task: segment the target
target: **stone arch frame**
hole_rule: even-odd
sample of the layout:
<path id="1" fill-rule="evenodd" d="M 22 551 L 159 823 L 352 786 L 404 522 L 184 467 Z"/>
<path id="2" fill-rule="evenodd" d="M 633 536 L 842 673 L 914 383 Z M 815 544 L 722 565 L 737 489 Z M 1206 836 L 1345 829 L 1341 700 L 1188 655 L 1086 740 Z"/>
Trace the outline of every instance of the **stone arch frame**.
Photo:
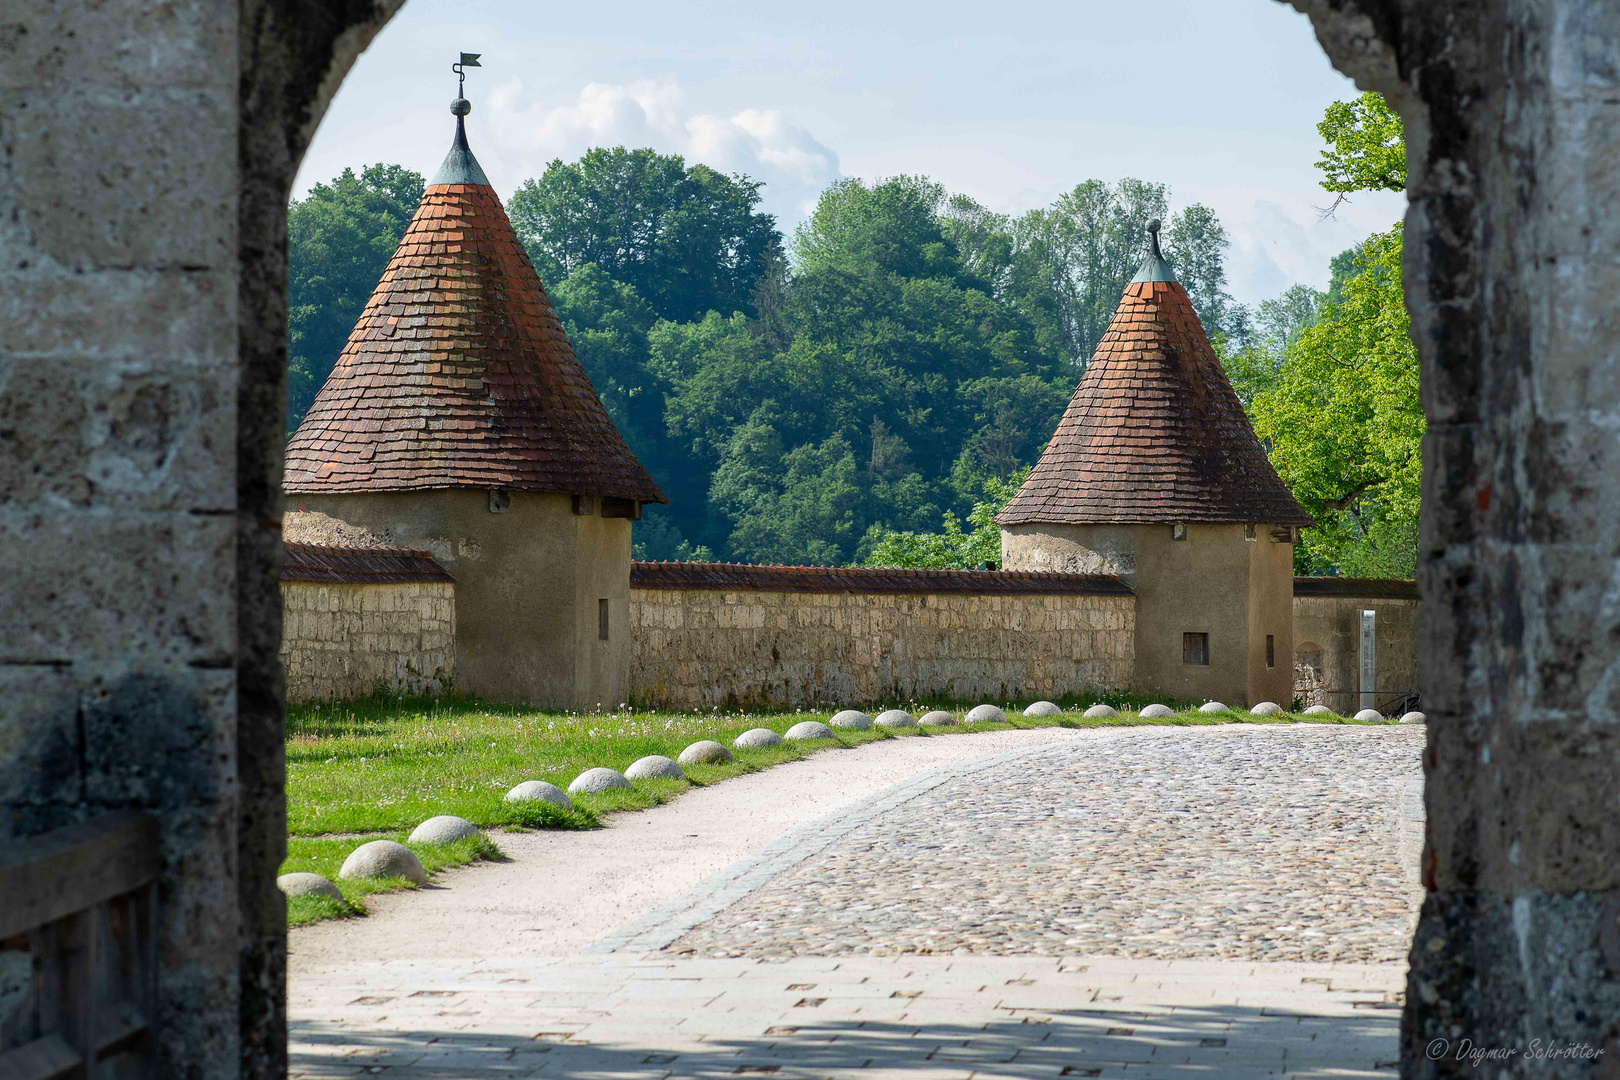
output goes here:
<path id="1" fill-rule="evenodd" d="M 184 821 L 165 825 L 163 896 L 182 917 L 164 931 L 177 976 L 165 986 L 162 1044 L 170 1074 L 194 1079 L 285 1075 L 285 932 L 273 880 L 285 837 L 276 571 L 285 350 L 285 203 L 301 155 L 348 66 L 404 0 L 187 0 L 175 5 L 69 3 L 21 10 L 0 47 L 9 87 L 53 97 L 51 110 L 0 105 L 0 251 L 16 316 L 0 349 L 1 404 L 17 407 L 0 449 L 0 530 L 5 535 L 12 603 L 0 663 L 12 713 L 0 725 L 16 749 L 0 765 L 1 837 L 26 836 L 116 805 L 138 805 Z M 1467 1063 L 1425 1055 L 1429 1039 L 1469 1037 L 1475 1045 L 1587 1044 L 1606 1054 L 1567 1065 L 1562 1075 L 1611 1075 L 1620 1054 L 1620 745 L 1620 608 L 1613 553 L 1620 544 L 1620 450 L 1612 436 L 1620 404 L 1614 349 L 1620 222 L 1606 215 L 1620 140 L 1620 10 L 1596 0 L 1288 0 L 1309 16 L 1330 59 L 1364 88 L 1381 90 L 1406 119 L 1410 165 L 1405 286 L 1423 372 L 1426 508 L 1419 573 L 1426 614 L 1428 827 L 1421 915 L 1403 1024 L 1404 1076 L 1473 1076 Z M 113 367 L 114 343 L 147 347 L 157 369 L 127 376 L 182 403 L 225 399 L 214 414 L 177 411 L 162 436 L 175 446 L 177 492 L 162 502 L 88 483 L 96 461 L 118 438 L 73 417 L 127 409 L 90 382 L 40 383 L 54 408 L 29 412 L 25 386 L 46 360 Z M 176 237 L 158 236 L 121 202 L 149 201 L 142 178 L 172 179 L 174 162 L 191 171 L 172 206 L 143 202 L 148 223 L 171 224 Z M 112 152 L 127 151 L 131 181 L 112 196 L 73 185 Z M 200 580 L 174 619 L 141 579 L 176 567 L 170 582 Z M 127 739 L 131 761 L 99 764 L 83 733 L 99 724 Z M 236 323 L 235 345 L 198 362 L 210 327 L 197 312 Z M 237 153 L 185 159 L 201 132 L 236 141 Z M 166 306 L 152 280 L 194 290 L 186 318 Z M 159 735 L 191 722 L 214 757 Z M 76 607 L 55 584 L 76 569 L 88 600 Z M 229 539 L 207 547 L 187 539 L 224 518 Z M 164 647 L 138 685 L 128 681 L 153 641 Z M 133 761 L 165 780 L 156 786 L 112 768 Z M 118 94 L 148 110 L 108 122 Z M 142 316 L 122 324 L 93 317 L 117 309 Z M 53 133 L 53 162 L 40 157 L 39 131 Z M 119 624 L 99 632 L 86 603 Z M 166 62 L 142 68 L 125 60 L 151 52 Z M 63 191 L 78 192 L 93 205 L 65 207 Z M 123 513 L 134 532 L 104 524 Z"/>

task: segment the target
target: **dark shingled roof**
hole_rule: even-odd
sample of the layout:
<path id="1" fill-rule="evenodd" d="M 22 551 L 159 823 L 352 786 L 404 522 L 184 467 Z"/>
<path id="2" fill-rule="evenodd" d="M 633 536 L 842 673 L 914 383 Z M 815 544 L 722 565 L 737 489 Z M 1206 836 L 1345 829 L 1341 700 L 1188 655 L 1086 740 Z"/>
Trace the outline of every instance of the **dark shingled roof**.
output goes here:
<path id="1" fill-rule="evenodd" d="M 1132 595 L 1132 590 L 1116 577 L 1105 575 L 942 569 L 907 569 L 872 567 L 824 567 L 682 562 L 632 562 L 630 582 L 632 589 L 745 590 L 830 593 L 919 593 Z"/>
<path id="2" fill-rule="evenodd" d="M 1051 440 L 1019 492 L 995 519 L 999 524 L 1256 523 L 1306 526 L 1314 524 L 1271 467 L 1180 283 L 1142 279 L 1127 286 L 1118 308 Z"/>
<path id="3" fill-rule="evenodd" d="M 1294 597 L 1330 597 L 1376 599 L 1418 600 L 1419 596 L 1416 581 L 1408 579 L 1381 579 L 1322 577 L 1295 577 L 1294 582 Z"/>
<path id="4" fill-rule="evenodd" d="M 464 488 L 603 495 L 645 502 L 668 502 L 616 429 L 567 340 L 555 312 L 493 189 L 485 182 L 431 184 L 326 383 L 286 448 L 285 491 L 298 494 Z M 482 177 L 458 124 L 458 135 L 443 175 L 475 181 Z"/>
<path id="5" fill-rule="evenodd" d="M 454 578 L 426 550 L 385 548 L 354 548 L 286 542 L 284 546 L 283 581 L 360 583 L 369 584 L 413 582 L 453 582 Z"/>

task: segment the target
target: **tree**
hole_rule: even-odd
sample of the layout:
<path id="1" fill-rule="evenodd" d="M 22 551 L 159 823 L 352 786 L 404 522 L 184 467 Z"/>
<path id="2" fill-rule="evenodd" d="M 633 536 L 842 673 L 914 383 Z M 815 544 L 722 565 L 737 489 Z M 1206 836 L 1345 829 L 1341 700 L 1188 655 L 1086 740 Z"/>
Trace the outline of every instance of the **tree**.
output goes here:
<path id="1" fill-rule="evenodd" d="M 984 499 L 975 503 L 967 518 L 972 531 L 964 530 L 954 513 L 945 512 L 941 531 L 937 533 L 890 530 L 876 524 L 869 529 L 862 546 L 866 550 L 865 565 L 912 568 L 942 568 L 975 569 L 989 564 L 1000 565 L 1002 559 L 1000 529 L 993 519 L 1018 491 L 1030 470 L 1026 467 L 1006 478 L 988 478 L 983 485 Z"/>
<path id="2" fill-rule="evenodd" d="M 1358 251 L 1358 272 L 1344 285 L 1342 302 L 1328 305 L 1322 320 L 1303 330 L 1289 347 L 1276 387 L 1257 395 L 1253 404 L 1257 433 L 1272 443 L 1271 460 L 1286 484 L 1317 521 L 1295 553 L 1300 572 L 1411 577 L 1415 564 L 1421 476 L 1421 440 L 1426 425 L 1418 398 L 1418 366 L 1400 286 L 1401 227 L 1367 240 Z"/>
<path id="3" fill-rule="evenodd" d="M 1405 191 L 1406 173 L 1402 120 L 1377 92 L 1367 92 L 1352 101 L 1331 103 L 1317 129 L 1328 145 L 1319 158 L 1318 167 L 1323 175 L 1322 186 L 1329 191 L 1344 194 L 1367 190 Z"/>
<path id="4" fill-rule="evenodd" d="M 591 149 L 576 163 L 553 160 L 540 178 L 526 181 L 508 203 L 508 214 L 544 281 L 558 281 L 586 264 L 595 264 L 610 277 L 632 287 L 664 319 L 683 322 L 702 318 L 707 311 L 753 313 L 752 296 L 757 282 L 767 272 L 780 241 L 772 215 L 757 212 L 761 184 L 741 175 L 726 175 L 700 164 L 688 167 L 680 156 L 617 147 Z"/>
<path id="5" fill-rule="evenodd" d="M 1257 432 L 1271 443 L 1273 464 L 1317 522 L 1294 553 L 1299 572 L 1409 577 L 1415 569 L 1421 489 L 1421 441 L 1426 425 L 1419 398 L 1419 368 L 1401 288 L 1402 229 L 1399 225 L 1333 260 L 1330 292 L 1319 300 L 1319 319 L 1285 344 L 1284 359 L 1271 387 L 1254 396 L 1253 410 Z M 1319 129 L 1329 144 L 1319 163 L 1326 189 L 1337 192 L 1403 189 L 1405 177 L 1404 146 L 1400 119 L 1376 93 L 1330 106 Z M 1298 325 L 1299 304 L 1292 313 L 1278 311 L 1279 325 Z"/>
<path id="6" fill-rule="evenodd" d="M 288 212 L 289 286 L 289 430 L 295 429 L 329 375 L 369 297 L 375 289 L 421 199 L 424 185 L 422 175 L 396 165 L 377 164 L 365 167 L 359 176 L 347 168 L 329 184 L 316 184 L 303 200 L 292 200 Z"/>

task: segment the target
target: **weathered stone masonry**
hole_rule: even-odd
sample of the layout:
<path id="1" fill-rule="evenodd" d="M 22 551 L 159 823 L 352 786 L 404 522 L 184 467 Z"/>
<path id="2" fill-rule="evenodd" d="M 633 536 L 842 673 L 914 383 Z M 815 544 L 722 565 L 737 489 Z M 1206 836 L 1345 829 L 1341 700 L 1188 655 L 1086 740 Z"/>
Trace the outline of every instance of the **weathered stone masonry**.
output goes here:
<path id="1" fill-rule="evenodd" d="M 808 705 L 918 699 L 939 694 L 959 698 L 1011 698 L 1033 693 L 1048 696 L 1129 685 L 1134 662 L 1134 596 L 1114 578 L 1085 575 L 638 563 L 631 579 L 632 695 L 639 704 L 671 708 L 703 708 L 720 705 Z"/>
<path id="2" fill-rule="evenodd" d="M 426 552 L 382 549 L 358 550 L 289 543 L 281 583 L 284 627 L 281 655 L 286 670 L 288 702 L 364 697 L 378 690 L 410 694 L 439 694 L 455 688 L 455 581 Z"/>

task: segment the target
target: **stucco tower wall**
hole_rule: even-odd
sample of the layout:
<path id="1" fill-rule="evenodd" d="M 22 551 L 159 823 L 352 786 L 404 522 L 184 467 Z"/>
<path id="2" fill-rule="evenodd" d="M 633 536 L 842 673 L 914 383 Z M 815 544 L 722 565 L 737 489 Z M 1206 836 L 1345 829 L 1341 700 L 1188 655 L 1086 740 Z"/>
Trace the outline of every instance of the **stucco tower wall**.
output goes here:
<path id="1" fill-rule="evenodd" d="M 1186 540 L 1174 540 L 1171 525 L 1085 525 L 1031 524 L 1003 527 L 1003 559 L 1008 571 L 1060 571 L 1083 567 L 1115 572 L 1137 593 L 1134 686 L 1150 694 L 1221 701 L 1236 707 L 1270 699 L 1286 705 L 1292 698 L 1292 543 L 1274 543 L 1268 526 L 1255 526 L 1256 540 L 1246 540 L 1246 527 L 1240 524 L 1188 525 Z M 1209 665 L 1184 663 L 1183 634 L 1208 633 Z M 1265 636 L 1272 635 L 1274 666 L 1266 667 Z"/>
<path id="2" fill-rule="evenodd" d="M 1293 698 L 1294 619 L 1293 542 L 1273 540 L 1271 528 L 1262 525 L 1255 528 L 1255 539 L 1246 542 L 1250 555 L 1249 588 L 1249 654 L 1248 705 L 1269 700 L 1289 709 Z M 1271 649 L 1267 649 L 1267 636 L 1272 638 Z"/>
<path id="3" fill-rule="evenodd" d="M 618 699 L 627 683 L 627 635 L 613 634 L 607 642 L 597 637 L 597 600 L 605 598 L 620 611 L 627 611 L 630 520 L 574 514 L 570 495 L 512 492 L 505 512 L 492 513 L 489 491 L 466 489 L 292 496 L 285 520 L 288 540 L 323 543 L 367 543 L 427 549 L 456 579 L 456 659 L 458 684 L 469 693 L 501 701 L 561 708 L 581 708 Z"/>

